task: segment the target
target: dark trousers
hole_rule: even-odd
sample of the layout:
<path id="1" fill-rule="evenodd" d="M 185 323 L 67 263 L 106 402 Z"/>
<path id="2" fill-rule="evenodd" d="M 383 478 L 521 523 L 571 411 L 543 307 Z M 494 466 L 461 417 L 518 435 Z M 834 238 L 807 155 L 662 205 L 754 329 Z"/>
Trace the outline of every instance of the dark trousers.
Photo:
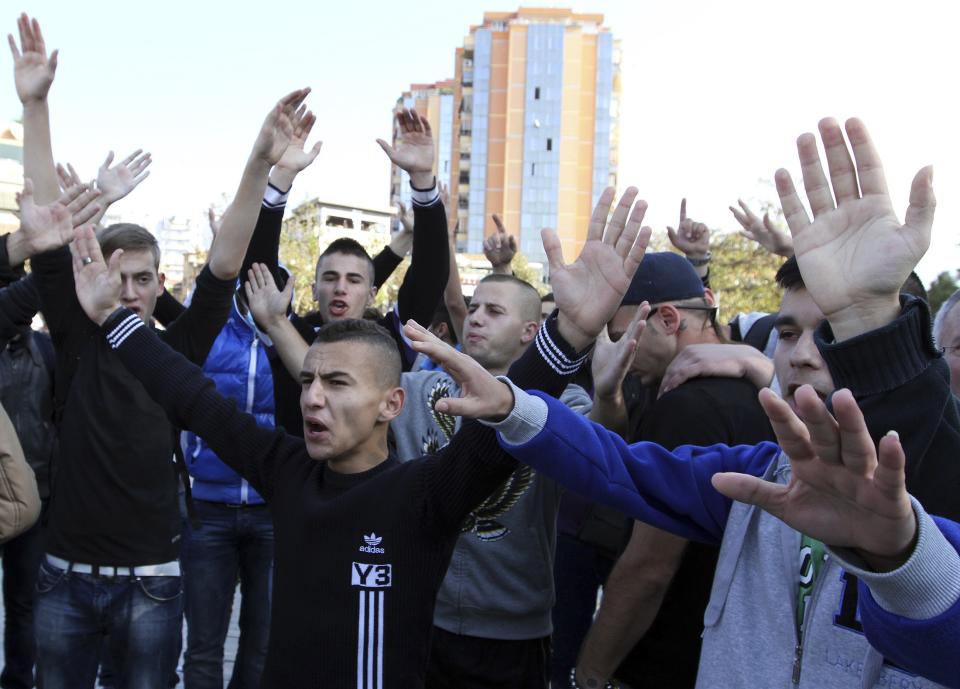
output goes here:
<path id="1" fill-rule="evenodd" d="M 550 637 L 527 640 L 497 640 L 453 634 L 434 626 L 425 689 L 548 689 L 548 660 L 550 652 Z"/>
<path id="2" fill-rule="evenodd" d="M 598 590 L 605 582 L 613 565 L 614 561 L 590 545 L 585 544 L 573 537 L 558 532 L 554 571 L 556 599 L 552 614 L 554 632 L 552 639 L 553 652 L 550 664 L 550 676 L 554 687 L 567 687 L 570 670 L 575 666 L 581 645 L 592 623 L 596 608 Z"/>
<path id="3" fill-rule="evenodd" d="M 44 551 L 44 546 L 41 527 L 39 520 L 32 528 L 2 546 L 4 629 L 4 646 L 5 664 L 0 675 L 0 689 L 29 689 L 34 686 L 34 667 L 36 659 L 36 651 L 34 631 L 34 606 L 37 574 Z"/>
<path id="4" fill-rule="evenodd" d="M 194 530 L 187 523 L 181 554 L 185 577 L 187 640 L 183 671 L 185 689 L 223 689 L 224 648 L 238 578 L 241 586 L 240 633 L 237 655 L 228 689 L 258 689 L 264 666 L 269 636 L 274 539 L 272 517 L 266 505 L 239 507 L 195 500 L 195 509 L 202 528 Z"/>

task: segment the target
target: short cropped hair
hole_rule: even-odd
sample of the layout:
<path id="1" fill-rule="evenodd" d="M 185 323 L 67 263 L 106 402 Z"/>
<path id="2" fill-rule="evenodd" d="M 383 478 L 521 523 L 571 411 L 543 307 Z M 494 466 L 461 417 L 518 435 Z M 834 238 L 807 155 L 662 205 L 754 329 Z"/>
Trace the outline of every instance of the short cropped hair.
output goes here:
<path id="1" fill-rule="evenodd" d="M 458 340 L 450 314 L 445 302 L 441 299 L 432 316 L 430 324 L 431 328 L 439 326 L 441 323 L 446 324 L 448 336 L 453 345 L 458 345 Z"/>
<path id="2" fill-rule="evenodd" d="M 117 223 L 106 228 L 99 233 L 98 239 L 104 259 L 108 261 L 110 256 L 119 249 L 126 251 L 150 251 L 153 255 L 155 268 L 159 271 L 160 257 L 160 248 L 156 238 L 147 230 L 141 226 L 129 223 Z"/>
<path id="3" fill-rule="evenodd" d="M 515 285 L 518 295 L 517 306 L 520 317 L 526 321 L 534 321 L 539 323 L 541 319 L 541 312 L 540 307 L 541 301 L 540 296 L 536 289 L 529 283 L 514 276 L 495 273 L 491 273 L 484 277 L 478 284 L 491 283 L 502 283 Z"/>
<path id="4" fill-rule="evenodd" d="M 389 332 L 382 326 L 372 321 L 360 319 L 344 319 L 325 324 L 316 334 L 313 344 L 331 344 L 341 342 L 358 342 L 370 346 L 377 355 L 377 360 L 371 363 L 384 387 L 396 387 L 400 385 L 402 365 L 396 342 Z"/>
<path id="5" fill-rule="evenodd" d="M 360 243 L 353 239 L 344 237 L 333 240 L 320 255 L 317 262 L 316 270 L 317 274 L 322 261 L 326 256 L 333 254 L 344 254 L 358 257 L 365 260 L 368 264 L 371 286 L 374 282 L 375 270 L 373 262 L 369 254 Z"/>

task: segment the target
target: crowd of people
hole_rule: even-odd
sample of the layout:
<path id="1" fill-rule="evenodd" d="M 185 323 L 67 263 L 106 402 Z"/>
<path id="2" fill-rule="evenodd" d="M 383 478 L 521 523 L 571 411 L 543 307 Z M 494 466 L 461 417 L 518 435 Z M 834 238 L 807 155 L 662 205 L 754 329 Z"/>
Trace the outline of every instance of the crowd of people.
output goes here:
<path id="1" fill-rule="evenodd" d="M 413 109 L 396 112 L 396 145 L 379 142 L 392 164 L 409 173 L 412 204 L 391 244 L 373 258 L 351 238 L 327 245 L 316 263 L 313 313 L 297 314 L 290 305 L 294 280 L 278 255 L 286 200 L 296 179 L 320 154 L 305 88 L 280 98 L 257 133 L 233 199 L 214 228 L 208 259 L 184 305 L 165 290 L 157 240 L 137 224 L 99 225 L 110 205 L 130 194 L 149 175 L 150 153 L 107 158 L 92 183 L 53 157 L 47 96 L 58 66 L 36 20 L 22 15 L 10 44 L 24 127 L 24 179 L 18 230 L 0 238 L 0 532 L 3 542 L 4 665 L 0 687 L 157 689 L 224 687 L 224 647 L 238 581 L 240 638 L 229 687 L 408 689 L 960 687 L 960 291 L 932 316 L 914 268 L 929 246 L 935 209 L 931 167 L 915 175 L 903 224 L 892 207 L 878 154 L 862 121 L 818 123 L 827 173 L 813 133 L 796 140 L 808 210 L 786 170 L 775 175 L 788 232 L 741 202 L 730 210 L 745 235 L 785 259 L 775 278 L 782 295 L 778 312 L 721 318 L 710 280 L 710 229 L 682 212 L 669 237 L 677 252 L 647 252 L 651 234 L 637 188 L 601 193 L 578 256 L 567 264 L 556 232 L 542 231 L 552 293 L 545 296 L 510 271 L 518 244 L 498 216 L 483 248 L 493 270 L 465 300 L 429 121 Z M 409 252 L 412 260 L 391 310 L 372 310 L 373 296 Z M 46 331 L 30 329 L 39 312 Z"/>

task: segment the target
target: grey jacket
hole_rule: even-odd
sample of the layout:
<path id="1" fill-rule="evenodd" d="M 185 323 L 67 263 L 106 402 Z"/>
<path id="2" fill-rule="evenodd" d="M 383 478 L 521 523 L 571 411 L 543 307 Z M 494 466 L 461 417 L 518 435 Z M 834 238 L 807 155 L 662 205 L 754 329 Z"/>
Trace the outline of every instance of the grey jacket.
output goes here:
<path id="1" fill-rule="evenodd" d="M 552 633 L 551 612 L 554 600 L 553 566 L 556 541 L 556 518 L 562 490 L 558 483 L 521 464 L 507 482 L 472 513 L 464 523 L 445 578 L 438 594 L 434 617 L 435 625 L 451 633 L 505 640 L 541 638 Z M 419 371 L 403 374 L 402 383 L 407 396 L 403 411 L 392 425 L 399 460 L 407 461 L 435 451 L 447 444 L 459 426 L 460 419 L 435 412 L 434 405 L 439 398 L 459 395 L 457 384 L 443 371 Z M 564 404 L 581 414 L 589 413 L 593 403 L 583 388 L 570 384 L 560 399 Z"/>
<path id="2" fill-rule="evenodd" d="M 814 586 L 807 609 L 802 645 L 798 646 L 795 619 L 797 580 L 800 569 L 800 534 L 775 517 L 754 506 L 735 502 L 729 514 L 710 598 L 704 617 L 703 642 L 697 684 L 698 689 L 744 688 L 757 689 L 878 689 L 885 688 L 932 689 L 942 686 L 884 663 L 883 658 L 868 644 L 857 619 L 857 585 L 846 564 L 830 551 Z M 763 478 L 785 484 L 791 479 L 790 462 L 782 452 L 777 461 L 771 464 Z"/>

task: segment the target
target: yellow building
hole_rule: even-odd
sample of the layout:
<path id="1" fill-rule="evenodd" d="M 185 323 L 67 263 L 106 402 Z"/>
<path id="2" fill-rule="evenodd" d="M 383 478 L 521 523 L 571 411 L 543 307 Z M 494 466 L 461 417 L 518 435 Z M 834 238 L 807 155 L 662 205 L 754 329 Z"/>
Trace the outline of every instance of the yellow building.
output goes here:
<path id="1" fill-rule="evenodd" d="M 455 57 L 460 141 L 456 193 L 463 242 L 470 253 L 480 251 L 484 237 L 495 231 L 490 215 L 499 213 L 508 229 L 519 234 L 521 251 L 533 261 L 545 261 L 539 230 L 547 226 L 557 230 L 567 257 L 575 256 L 584 240 L 593 205 L 605 187 L 616 183 L 617 160 L 620 53 L 618 43 L 603 23 L 603 14 L 578 14 L 566 9 L 520 9 L 515 12 L 487 12 L 481 25 L 473 27 Z"/>
<path id="2" fill-rule="evenodd" d="M 431 120 L 438 152 L 438 179 L 449 183 L 458 226 L 458 250 L 481 253 L 484 238 L 496 230 L 490 215 L 498 213 L 511 233 L 519 235 L 521 251 L 532 261 L 545 261 L 539 230 L 547 226 L 557 230 L 567 257 L 575 256 L 584 240 L 593 205 L 606 185 L 615 185 L 617 169 L 620 51 L 601 14 L 578 14 L 566 9 L 520 9 L 515 12 L 487 12 L 481 25 L 471 27 L 462 47 L 456 49 L 454 79 L 430 84 L 415 84 L 396 101 L 398 106 L 415 107 Z M 406 175 L 395 169 L 392 177 L 391 202 L 410 198 Z"/>

